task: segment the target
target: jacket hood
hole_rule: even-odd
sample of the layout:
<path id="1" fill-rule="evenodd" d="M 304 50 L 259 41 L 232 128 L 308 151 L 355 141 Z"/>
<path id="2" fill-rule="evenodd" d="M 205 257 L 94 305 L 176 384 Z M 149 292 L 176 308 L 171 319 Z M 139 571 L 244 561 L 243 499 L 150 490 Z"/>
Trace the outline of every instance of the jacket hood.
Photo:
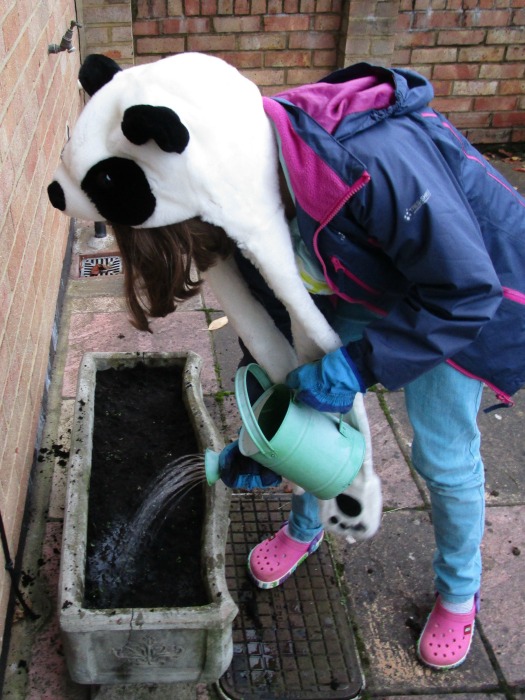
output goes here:
<path id="1" fill-rule="evenodd" d="M 338 132 L 343 130 L 346 135 L 368 128 L 385 118 L 399 116 L 418 110 L 427 105 L 434 97 L 433 87 L 423 76 L 405 69 L 390 69 L 366 63 L 361 63 L 336 71 L 316 83 L 300 86 L 278 94 L 275 98 L 284 104 L 293 104 L 311 117 L 324 129 L 337 138 Z"/>

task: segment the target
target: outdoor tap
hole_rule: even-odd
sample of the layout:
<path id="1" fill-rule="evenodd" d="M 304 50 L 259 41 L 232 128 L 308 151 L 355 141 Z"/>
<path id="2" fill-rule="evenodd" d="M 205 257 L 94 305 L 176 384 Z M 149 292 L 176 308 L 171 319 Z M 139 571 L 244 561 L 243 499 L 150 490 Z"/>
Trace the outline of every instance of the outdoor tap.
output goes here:
<path id="1" fill-rule="evenodd" d="M 74 20 L 72 20 L 70 24 L 70 28 L 66 31 L 62 39 L 60 44 L 52 44 L 48 45 L 48 53 L 57 53 L 68 50 L 66 51 L 69 53 L 73 52 L 77 49 L 72 45 L 73 35 L 73 31 L 76 26 L 80 28 L 83 26 Z"/>

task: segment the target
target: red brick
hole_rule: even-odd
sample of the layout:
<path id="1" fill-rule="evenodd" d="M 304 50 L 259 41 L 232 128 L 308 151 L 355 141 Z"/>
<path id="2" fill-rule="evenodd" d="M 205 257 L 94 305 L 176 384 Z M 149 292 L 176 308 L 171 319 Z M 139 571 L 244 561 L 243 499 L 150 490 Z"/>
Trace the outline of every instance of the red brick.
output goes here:
<path id="1" fill-rule="evenodd" d="M 247 17 L 215 17 L 212 21 L 214 30 L 219 33 L 224 33 L 233 34 L 237 32 L 253 32 L 261 29 L 260 22 L 260 18 L 256 16 L 249 16 Z"/>
<path id="2" fill-rule="evenodd" d="M 184 4 L 185 14 L 189 16 L 194 16 L 200 14 L 200 0 L 184 0 Z"/>
<path id="3" fill-rule="evenodd" d="M 434 67 L 432 75 L 433 79 L 450 80 L 469 80 L 478 78 L 480 69 L 480 66 L 476 64 L 467 64 L 456 63 L 452 64 L 439 64 Z"/>
<path id="4" fill-rule="evenodd" d="M 479 77 L 485 79 L 500 79 L 500 80 L 516 78 L 521 78 L 525 76 L 525 64 L 521 63 L 511 64 L 503 64 L 488 64 L 480 66 L 480 72 Z"/>
<path id="5" fill-rule="evenodd" d="M 396 36 L 396 43 L 397 47 L 411 47 L 415 48 L 424 47 L 433 47 L 436 43 L 437 33 L 433 31 L 422 32 L 408 31 L 400 31 Z"/>
<path id="6" fill-rule="evenodd" d="M 233 12 L 233 0 L 218 0 L 218 15 L 231 15 Z"/>
<path id="7" fill-rule="evenodd" d="M 493 126 L 497 128 L 504 127 L 512 127 L 514 126 L 525 127 L 525 113 L 520 111 L 520 112 L 514 111 L 516 112 L 498 112 L 493 115 Z"/>
<path id="8" fill-rule="evenodd" d="M 189 35 L 187 38 L 187 50 L 190 51 L 210 52 L 236 50 L 236 39 L 233 34 L 221 35 L 211 35 L 204 34 L 200 35 Z"/>
<path id="9" fill-rule="evenodd" d="M 334 49 L 334 51 L 314 51 L 312 63 L 313 67 L 324 67 L 329 68 L 334 70 L 337 66 L 337 53 Z"/>
<path id="10" fill-rule="evenodd" d="M 250 0 L 234 0 L 234 15 L 250 15 Z"/>
<path id="11" fill-rule="evenodd" d="M 138 19 L 154 19 L 167 16 L 166 0 L 136 0 L 137 16 Z M 84 14 L 86 9 L 84 8 Z"/>
<path id="12" fill-rule="evenodd" d="M 438 34 L 437 45 L 455 45 L 460 46 L 471 45 L 475 45 L 483 43 L 485 39 L 485 30 L 482 29 L 478 30 L 471 30 L 440 31 Z"/>
<path id="13" fill-rule="evenodd" d="M 160 33 L 159 28 L 159 22 L 156 20 L 141 20 L 133 23 L 133 32 L 135 36 L 148 36 L 157 35 Z"/>
<path id="14" fill-rule="evenodd" d="M 414 49 L 412 52 L 412 63 L 449 63 L 457 61 L 457 49 L 452 47 L 448 48 L 444 48 L 425 49 Z"/>
<path id="15" fill-rule="evenodd" d="M 286 36 L 281 33 L 259 33 L 254 35 L 247 34 L 241 35 L 238 40 L 240 49 L 249 51 L 262 50 L 278 50 L 286 48 Z"/>
<path id="16" fill-rule="evenodd" d="M 289 35 L 289 49 L 331 49 L 336 48 L 337 41 L 334 34 L 307 32 L 295 32 Z"/>
<path id="17" fill-rule="evenodd" d="M 184 51 L 184 39 L 171 37 L 160 37 L 150 38 L 146 37 L 137 39 L 137 50 L 139 53 L 160 54 L 167 54 L 178 53 Z"/>
<path id="18" fill-rule="evenodd" d="M 270 15 L 275 15 L 283 13 L 283 0 L 267 0 L 267 13 Z"/>
<path id="19" fill-rule="evenodd" d="M 434 91 L 436 97 L 450 96 L 452 94 L 452 90 L 453 82 L 449 80 L 443 80 L 441 81 L 433 79 L 432 84 Z"/>
<path id="20" fill-rule="evenodd" d="M 300 0 L 300 13 L 304 14 L 308 14 L 316 12 L 315 11 L 315 0 Z"/>
<path id="21" fill-rule="evenodd" d="M 263 68 L 263 52 L 247 51 L 238 51 L 236 52 L 218 52 L 216 55 L 235 67 L 239 69 L 258 68 Z"/>
<path id="22" fill-rule="evenodd" d="M 416 13 L 414 19 L 414 27 L 417 29 L 444 29 L 459 28 L 461 25 L 461 13 L 443 11 L 429 13 L 425 12 Z"/>
<path id="23" fill-rule="evenodd" d="M 493 95 L 497 93 L 498 89 L 498 81 L 484 81 L 479 80 L 475 81 L 456 81 L 454 84 L 453 95 L 470 95 L 474 96 L 487 95 Z"/>
<path id="24" fill-rule="evenodd" d="M 326 70 L 312 68 L 310 69 L 289 69 L 287 75 L 287 81 L 289 85 L 298 85 L 312 83 L 316 82 L 326 76 Z"/>
<path id="25" fill-rule="evenodd" d="M 507 48 L 506 57 L 508 61 L 525 61 L 525 46 L 521 45 L 519 46 L 510 46 Z"/>
<path id="26" fill-rule="evenodd" d="M 487 44 L 502 44 L 508 46 L 514 44 L 521 44 L 525 43 L 525 31 L 522 29 L 514 29 L 507 28 L 503 29 L 490 29 L 487 34 Z"/>
<path id="27" fill-rule="evenodd" d="M 508 97 L 495 96 L 491 97 L 484 96 L 474 99 L 474 110 L 497 112 L 502 111 L 514 110 L 518 107 L 517 102 L 518 98 L 516 96 Z"/>
<path id="28" fill-rule="evenodd" d="M 181 18 L 165 19 L 160 22 L 160 32 L 155 32 L 162 35 L 166 35 L 186 33 L 187 29 L 187 19 L 184 17 L 179 17 Z"/>
<path id="29" fill-rule="evenodd" d="M 438 111 L 446 113 L 454 111 L 461 112 L 472 110 L 473 104 L 473 99 L 465 97 L 463 98 L 451 97 L 440 97 L 432 101 L 432 106 Z"/>
<path id="30" fill-rule="evenodd" d="M 523 94 L 525 91 L 525 81 L 510 80 L 506 80 L 501 82 L 500 81 L 499 92 L 500 95 L 510 95 Z"/>
<path id="31" fill-rule="evenodd" d="M 504 56 L 504 47 L 486 46 L 480 46 L 478 47 L 460 48 L 458 55 L 458 63 L 464 63 L 473 62 L 477 63 L 500 62 Z"/>
<path id="32" fill-rule="evenodd" d="M 2 36 L 6 52 L 9 52 L 14 46 L 19 39 L 21 26 L 21 19 L 16 4 L 7 14 L 2 25 Z"/>
<path id="33" fill-rule="evenodd" d="M 266 0 L 252 0 L 251 7 L 251 14 L 256 15 L 265 14 L 267 7 Z"/>
<path id="34" fill-rule="evenodd" d="M 217 10 L 218 6 L 217 0 L 201 0 L 201 14 L 205 16 L 213 16 L 217 14 Z"/>
<path id="35" fill-rule="evenodd" d="M 309 67 L 311 57 L 309 51 L 265 51 L 264 63 L 265 67 L 275 68 L 276 67 Z"/>
<path id="36" fill-rule="evenodd" d="M 308 31 L 310 28 L 309 24 L 311 19 L 307 16 L 299 15 L 283 15 L 279 16 L 269 16 L 264 18 L 264 31 L 286 31 L 293 32 Z"/>
<path id="37" fill-rule="evenodd" d="M 510 10 L 489 10 L 476 10 L 473 12 L 465 12 L 465 27 L 485 27 L 489 28 L 510 26 L 512 17 L 512 14 Z"/>
<path id="38" fill-rule="evenodd" d="M 334 32 L 339 31 L 341 24 L 341 18 L 336 15 L 319 15 L 313 17 L 313 30 L 321 32 Z"/>
<path id="39" fill-rule="evenodd" d="M 285 73 L 283 70 L 265 69 L 257 70 L 243 70 L 242 73 L 248 78 L 260 86 L 279 86 L 278 89 L 282 90 L 283 86 L 285 83 Z"/>
<path id="40" fill-rule="evenodd" d="M 116 6 L 96 7 L 84 7 L 84 23 L 89 24 L 123 22 L 129 22 L 131 19 L 131 9 L 125 5 L 120 5 Z M 146 19 L 150 18 L 147 14 L 146 16 L 138 15 L 139 19 L 145 18 Z M 150 17 L 155 19 L 155 14 Z"/>

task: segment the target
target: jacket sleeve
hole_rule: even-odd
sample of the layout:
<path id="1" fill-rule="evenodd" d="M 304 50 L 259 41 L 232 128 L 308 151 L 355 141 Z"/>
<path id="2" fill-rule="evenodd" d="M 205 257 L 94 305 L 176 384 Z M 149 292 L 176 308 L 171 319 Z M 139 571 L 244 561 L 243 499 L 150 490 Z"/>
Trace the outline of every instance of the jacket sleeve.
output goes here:
<path id="1" fill-rule="evenodd" d="M 430 142 L 403 144 L 401 148 L 377 148 L 369 168 L 371 181 L 348 206 L 349 221 L 356 234 L 373 239 L 407 280 L 407 293 L 394 304 L 387 316 L 370 324 L 362 340 L 350 343 L 347 348 L 368 386 L 379 381 L 390 390 L 402 387 L 441 362 L 453 356 L 474 341 L 485 324 L 491 320 L 501 301 L 502 291 L 479 227 L 465 192 L 465 188 Z"/>

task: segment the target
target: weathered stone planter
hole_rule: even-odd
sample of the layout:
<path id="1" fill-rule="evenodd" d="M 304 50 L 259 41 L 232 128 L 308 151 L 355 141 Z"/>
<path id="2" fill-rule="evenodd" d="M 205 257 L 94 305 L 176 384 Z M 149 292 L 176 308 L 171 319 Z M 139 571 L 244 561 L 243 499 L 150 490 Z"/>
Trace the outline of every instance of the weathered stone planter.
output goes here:
<path id="1" fill-rule="evenodd" d="M 217 680 L 226 670 L 232 658 L 232 622 L 237 612 L 237 608 L 227 589 L 224 570 L 230 493 L 221 483 L 205 488 L 205 507 L 202 552 L 203 569 L 202 574 L 210 603 L 196 607 L 91 609 L 84 607 L 85 566 L 86 562 L 88 511 L 94 414 L 94 394 L 97 371 L 121 366 L 132 367 L 141 362 L 149 366 L 177 365 L 184 368 L 183 389 L 186 409 L 193 425 L 199 448 L 221 449 L 222 441 L 203 403 L 200 381 L 201 357 L 190 353 L 89 353 L 84 356 L 80 371 L 71 449 L 71 460 L 68 482 L 59 590 L 59 618 L 69 672 L 75 682 L 87 684 L 136 683 L 210 682 Z"/>

